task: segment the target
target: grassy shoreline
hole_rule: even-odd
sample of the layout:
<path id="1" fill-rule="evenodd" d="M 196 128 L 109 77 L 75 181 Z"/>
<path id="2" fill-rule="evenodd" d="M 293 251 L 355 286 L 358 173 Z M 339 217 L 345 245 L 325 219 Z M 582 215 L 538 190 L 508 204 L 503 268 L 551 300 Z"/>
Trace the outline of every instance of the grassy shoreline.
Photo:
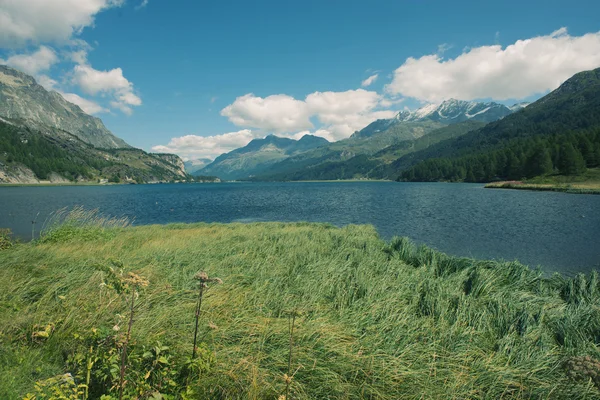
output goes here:
<path id="1" fill-rule="evenodd" d="M 294 334 L 290 399 L 530 398 L 600 399 L 600 393 L 587 373 L 595 372 L 593 362 L 578 376 L 569 376 L 567 365 L 600 359 L 600 294 L 597 274 L 548 278 L 524 265 L 450 257 L 400 237 L 385 243 L 371 226 L 348 226 L 343 228 L 311 223 L 183 224 L 125 227 L 127 221 L 80 217 L 52 227 L 38 242 L 15 245 L 0 252 L 0 376 L 0 399 L 20 398 L 54 377 L 72 374 L 76 384 L 85 384 L 88 370 L 90 398 L 115 398 L 114 385 L 118 382 L 119 340 L 127 322 L 128 299 L 111 290 L 108 270 L 134 272 L 148 279 L 149 285 L 139 291 L 131 337 L 126 392 L 133 397 L 158 392 L 185 399 L 274 399 L 284 393 L 288 371 L 289 310 L 299 311 Z M 195 307 L 198 293 L 193 276 L 200 270 L 224 282 L 207 288 L 200 319 L 198 359 L 192 372 L 185 366 L 191 351 Z"/>
<path id="2" fill-rule="evenodd" d="M 561 175 L 555 175 L 543 176 L 524 181 L 510 181 L 494 182 L 486 184 L 484 188 L 499 189 L 507 189 L 562 192 L 574 194 L 600 194 L 600 168 L 593 168 L 580 175 L 569 176 Z"/>
<path id="3" fill-rule="evenodd" d="M 486 184 L 484 187 L 490 189 L 512 189 L 519 190 L 542 191 L 546 191 L 561 192 L 573 194 L 593 194 L 600 195 L 600 185 L 572 184 L 549 184 L 527 183 L 516 181 L 505 181 L 501 182 L 495 182 Z"/>

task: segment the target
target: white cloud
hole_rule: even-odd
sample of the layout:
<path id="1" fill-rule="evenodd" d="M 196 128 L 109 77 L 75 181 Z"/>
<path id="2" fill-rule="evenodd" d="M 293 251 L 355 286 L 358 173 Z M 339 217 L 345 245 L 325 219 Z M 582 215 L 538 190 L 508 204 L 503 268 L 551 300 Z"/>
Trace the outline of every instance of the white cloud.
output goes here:
<path id="1" fill-rule="evenodd" d="M 124 0 L 0 0 L 0 47 L 20 47 L 29 43 L 52 42 L 66 42 L 74 35 L 79 34 L 85 27 L 93 25 L 95 14 L 107 8 L 123 5 Z"/>
<path id="2" fill-rule="evenodd" d="M 499 45 L 484 46 L 472 48 L 455 58 L 446 60 L 436 54 L 424 56 L 418 59 L 408 58 L 405 63 L 395 70 L 392 82 L 385 87 L 389 94 L 416 98 L 423 101 L 437 102 L 450 98 L 466 100 L 492 98 L 497 100 L 520 99 L 554 89 L 575 73 L 600 67 L 600 33 L 589 33 L 582 36 L 570 36 L 564 27 L 549 35 L 520 40 L 505 48 Z"/>
<path id="3" fill-rule="evenodd" d="M 375 74 L 370 76 L 364 80 L 362 81 L 361 86 L 363 87 L 367 87 L 374 83 L 378 78 L 379 75 L 377 73 Z"/>
<path id="4" fill-rule="evenodd" d="M 221 115 L 228 117 L 231 122 L 238 126 L 256 128 L 277 133 L 287 132 L 308 129 L 312 128 L 313 126 L 310 120 L 310 114 L 306 103 L 283 94 L 269 96 L 265 98 L 258 97 L 251 93 L 237 98 L 234 102 L 226 107 L 221 111 Z"/>
<path id="5" fill-rule="evenodd" d="M 240 131 L 205 137 L 194 135 L 189 135 L 172 138 L 167 145 L 160 145 L 152 147 L 152 151 L 159 152 L 174 153 L 179 155 L 185 159 L 208 158 L 213 159 L 219 155 L 247 145 L 252 140 L 264 136 L 258 132 L 254 132 L 248 129 L 244 129 Z"/>
<path id="6" fill-rule="evenodd" d="M 77 84 L 87 93 L 94 96 L 100 92 L 108 92 L 118 90 L 128 90 L 132 84 L 123 76 L 122 68 L 116 68 L 109 71 L 100 71 L 95 69 L 88 65 L 76 65 L 74 71 L 73 82 Z"/>
<path id="7" fill-rule="evenodd" d="M 87 57 L 88 51 L 85 49 L 81 49 L 79 50 L 70 52 L 68 55 L 69 59 L 74 62 L 78 64 L 87 64 Z"/>
<path id="8" fill-rule="evenodd" d="M 150 0 L 143 0 L 139 5 L 135 7 L 136 12 L 137 11 L 140 10 L 144 8 L 148 5 L 149 1 Z"/>
<path id="9" fill-rule="evenodd" d="M 59 83 L 58 82 L 47 75 L 37 75 L 36 78 L 37 82 L 47 90 L 55 90 L 55 86 Z"/>
<path id="10" fill-rule="evenodd" d="M 298 100 L 290 96 L 281 94 L 263 98 L 250 94 L 239 97 L 231 104 L 221 111 L 221 115 L 228 117 L 231 122 L 239 126 L 257 128 L 257 130 L 244 129 L 236 132 L 206 137 L 191 135 L 173 138 L 167 145 L 153 146 L 152 151 L 176 153 L 187 159 L 207 157 L 214 158 L 219 155 L 247 145 L 252 139 L 265 137 L 269 133 L 273 132 L 280 136 L 298 140 L 307 134 L 323 137 L 330 141 L 343 139 L 377 119 L 393 117 L 396 113 L 388 110 L 378 110 L 384 102 L 391 103 L 375 92 L 359 89 L 342 92 L 315 92 L 310 94 L 303 100 Z M 312 117 L 316 118 L 324 126 L 312 132 Z"/>
<path id="11" fill-rule="evenodd" d="M 110 111 L 109 110 L 101 106 L 97 103 L 91 100 L 83 98 L 77 94 L 71 93 L 67 93 L 59 92 L 66 100 L 79 106 L 85 113 L 90 114 L 96 114 L 106 112 Z"/>
<path id="12" fill-rule="evenodd" d="M 331 141 L 339 140 L 348 137 L 354 132 L 363 128 L 370 123 L 377 119 L 384 118 L 392 118 L 396 113 L 392 111 L 375 111 L 385 100 L 382 96 L 373 91 L 368 91 L 361 89 L 342 92 L 316 92 L 308 95 L 305 101 L 312 115 L 316 116 L 319 121 L 325 126 L 324 130 L 328 132 L 324 137 Z"/>
<path id="13" fill-rule="evenodd" d="M 392 118 L 396 113 L 392 111 L 375 111 L 383 104 L 391 104 L 376 92 L 360 89 L 342 92 L 315 92 L 308 95 L 303 101 L 284 94 L 270 96 L 263 98 L 250 94 L 239 97 L 233 103 L 222 110 L 221 115 L 228 117 L 231 122 L 238 126 L 255 128 L 268 133 L 273 132 L 281 136 L 294 137 L 295 132 L 307 132 L 314 127 L 311 118 L 315 117 L 324 125 L 320 131 L 321 135 L 329 140 L 338 140 L 349 136 L 355 131 L 360 129 L 379 118 Z"/>
<path id="14" fill-rule="evenodd" d="M 113 96 L 113 100 L 110 101 L 110 105 L 128 115 L 132 114 L 132 106 L 140 106 L 142 102 L 141 98 L 134 93 L 133 84 L 126 79 L 121 68 L 117 68 L 107 71 L 100 71 L 93 68 L 90 65 L 85 64 L 75 66 L 73 73 L 72 82 L 76 84 L 86 93 L 90 95 L 107 94 Z"/>
<path id="15" fill-rule="evenodd" d="M 40 72 L 48 70 L 53 65 L 59 61 L 58 57 L 52 48 L 45 46 L 41 46 L 35 53 L 14 55 L 5 60 L 0 60 L 0 63 L 4 63 L 30 75 L 36 75 Z"/>

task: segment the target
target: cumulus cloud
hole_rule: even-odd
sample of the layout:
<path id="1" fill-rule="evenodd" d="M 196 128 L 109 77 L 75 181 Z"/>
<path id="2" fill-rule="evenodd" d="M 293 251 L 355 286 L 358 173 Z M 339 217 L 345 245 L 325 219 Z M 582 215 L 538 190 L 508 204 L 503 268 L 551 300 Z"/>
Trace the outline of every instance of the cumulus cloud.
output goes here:
<path id="1" fill-rule="evenodd" d="M 55 88 L 58 83 L 58 82 L 47 75 L 42 74 L 37 76 L 36 77 L 37 82 L 47 90 L 55 90 Z"/>
<path id="2" fill-rule="evenodd" d="M 208 158 L 213 159 L 219 155 L 247 145 L 252 140 L 264 136 L 258 132 L 254 132 L 249 129 L 244 129 L 240 131 L 205 137 L 194 135 L 189 135 L 172 138 L 167 145 L 160 145 L 152 147 L 152 151 L 159 152 L 174 153 L 179 155 L 185 159 Z"/>
<path id="3" fill-rule="evenodd" d="M 132 111 L 132 106 L 140 106 L 142 102 L 141 98 L 134 93 L 133 84 L 123 76 L 123 72 L 121 68 L 117 68 L 107 71 L 96 70 L 89 65 L 84 64 L 75 66 L 73 73 L 72 82 L 77 85 L 86 93 L 90 95 L 109 95 L 113 98 L 110 102 L 111 106 L 120 110 L 127 115 L 131 115 Z"/>
<path id="4" fill-rule="evenodd" d="M 385 89 L 390 94 L 416 98 L 422 101 L 439 102 L 449 98 L 455 98 L 465 100 L 492 98 L 497 100 L 520 99 L 553 90 L 575 73 L 585 70 L 593 69 L 600 66 L 600 32 L 576 36 L 569 35 L 566 28 L 561 28 L 551 34 L 518 41 L 504 48 L 499 45 L 482 46 L 468 49 L 454 59 L 443 59 L 440 54 L 426 55 L 417 59 L 411 57 L 394 72 L 393 80 Z"/>
<path id="5" fill-rule="evenodd" d="M 20 54 L 14 55 L 5 60 L 0 59 L 0 63 L 6 64 L 21 71 L 34 76 L 40 72 L 48 70 L 53 65 L 59 61 L 59 59 L 54 50 L 46 46 L 41 46 L 37 51 L 27 54 Z"/>
<path id="6" fill-rule="evenodd" d="M 378 78 L 379 75 L 377 73 L 375 74 L 370 76 L 364 80 L 362 81 L 361 86 L 363 87 L 367 87 L 374 83 Z"/>
<path id="7" fill-rule="evenodd" d="M 237 98 L 234 102 L 226 107 L 221 111 L 221 115 L 228 117 L 231 122 L 238 126 L 256 128 L 277 133 L 287 132 L 308 129 L 312 128 L 313 126 L 310 120 L 310 113 L 305 102 L 297 100 L 290 96 L 281 94 L 277 95 L 272 95 L 265 98 L 258 97 L 251 93 Z"/>
<path id="8" fill-rule="evenodd" d="M 78 95 L 73 93 L 69 93 L 59 92 L 66 100 L 77 105 L 86 113 L 91 115 L 106 112 L 110 111 L 109 110 L 101 106 L 97 103 L 91 100 L 82 97 Z"/>
<path id="9" fill-rule="evenodd" d="M 376 111 L 383 103 L 390 104 L 379 93 L 361 89 L 342 92 L 315 92 L 310 94 L 303 100 L 299 100 L 287 95 L 274 95 L 263 98 L 250 94 L 239 97 L 233 103 L 222 110 L 221 115 L 228 117 L 231 122 L 238 126 L 255 128 L 265 132 L 273 132 L 283 136 L 292 137 L 298 132 L 310 131 L 314 126 L 310 118 L 315 118 L 325 126 L 316 133 L 330 140 L 338 140 L 349 136 L 356 130 L 360 129 L 379 118 L 390 118 L 394 116 L 394 111 Z"/>
<path id="10" fill-rule="evenodd" d="M 0 47 L 19 47 L 30 43 L 51 42 L 67 42 L 75 35 L 80 33 L 84 28 L 93 25 L 95 14 L 107 8 L 123 5 L 124 0 L 0 0 Z"/>

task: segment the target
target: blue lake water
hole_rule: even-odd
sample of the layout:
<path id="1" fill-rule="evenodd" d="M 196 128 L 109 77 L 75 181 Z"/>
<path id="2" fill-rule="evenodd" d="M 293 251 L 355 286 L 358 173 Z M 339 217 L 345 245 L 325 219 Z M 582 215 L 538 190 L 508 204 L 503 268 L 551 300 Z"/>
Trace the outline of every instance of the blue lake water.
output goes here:
<path id="1" fill-rule="evenodd" d="M 0 187 L 0 227 L 8 227 L 24 240 L 32 237 L 32 220 L 36 220 L 35 229 L 39 230 L 50 213 L 63 207 L 79 205 L 99 209 L 102 213 L 113 216 L 126 216 L 135 220 L 134 225 L 176 222 L 200 222 L 309 221 L 327 222 L 340 226 L 348 224 L 373 224 L 385 240 L 395 236 L 405 236 L 450 254 L 486 259 L 518 260 L 531 266 L 541 265 L 545 271 L 576 272 L 600 268 L 600 196 L 528 191 L 483 189 L 482 185 L 469 184 L 368 182 L 313 182 L 307 183 L 244 183 L 31 187 Z"/>

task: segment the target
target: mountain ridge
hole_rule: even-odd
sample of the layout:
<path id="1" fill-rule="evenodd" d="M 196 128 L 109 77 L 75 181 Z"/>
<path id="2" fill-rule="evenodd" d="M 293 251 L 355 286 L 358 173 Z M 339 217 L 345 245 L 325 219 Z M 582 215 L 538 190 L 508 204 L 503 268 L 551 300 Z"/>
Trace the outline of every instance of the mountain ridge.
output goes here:
<path id="1" fill-rule="evenodd" d="M 11 119 L 22 119 L 27 121 L 38 129 L 42 129 L 46 126 L 59 128 L 72 134 L 87 143 L 99 148 L 127 148 L 131 146 L 108 130 L 99 118 L 86 114 L 80 107 L 66 100 L 62 95 L 55 91 L 48 91 L 36 82 L 34 78 L 22 72 L 4 65 L 0 65 L 0 116 Z"/>

